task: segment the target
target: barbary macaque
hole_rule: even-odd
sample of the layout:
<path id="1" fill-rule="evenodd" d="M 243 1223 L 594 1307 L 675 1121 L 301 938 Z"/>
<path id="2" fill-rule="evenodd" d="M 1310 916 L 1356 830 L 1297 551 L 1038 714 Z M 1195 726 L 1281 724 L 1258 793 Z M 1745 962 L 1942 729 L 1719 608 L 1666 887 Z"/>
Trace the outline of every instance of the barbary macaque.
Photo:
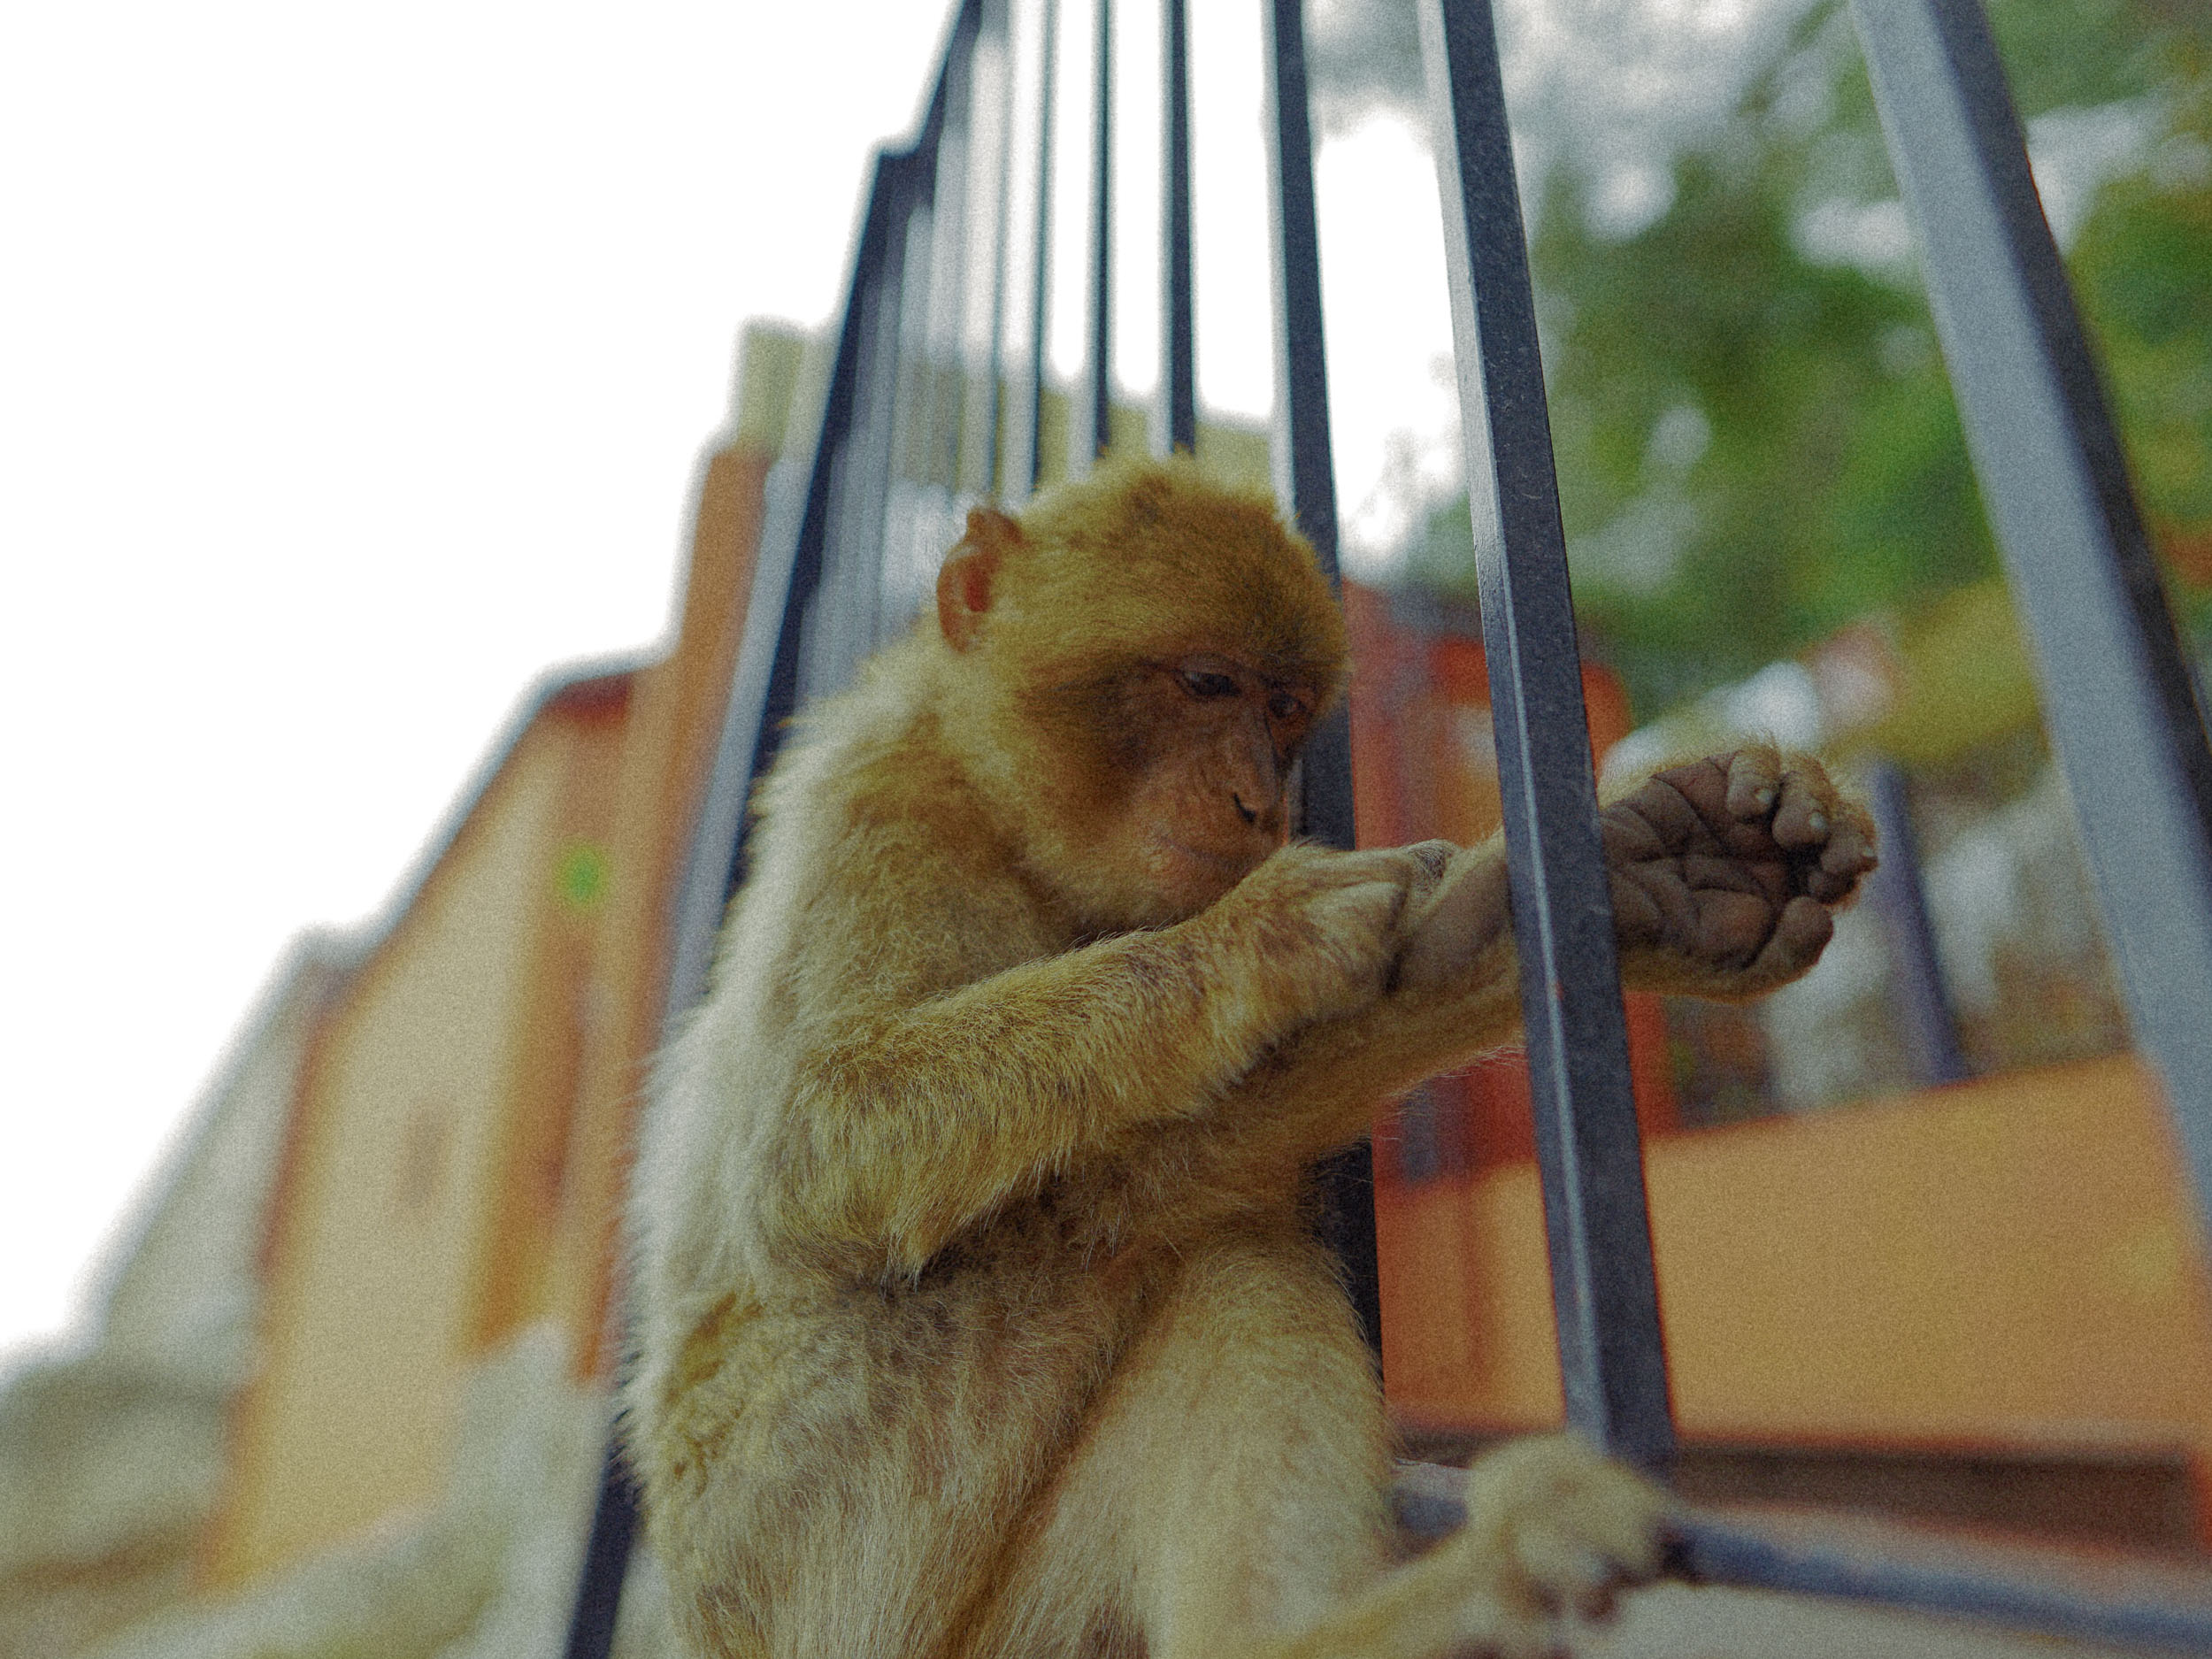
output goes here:
<path id="1" fill-rule="evenodd" d="M 1464 1528 L 1409 1563 L 1389 1565 L 1389 1435 L 1374 1366 L 1303 1203 L 1309 1166 L 1363 1133 L 1379 1102 L 1515 1034 L 1517 970 L 1500 845 L 1341 851 L 1285 841 L 1291 765 L 1347 674 L 1344 624 L 1312 552 L 1263 496 L 1218 487 L 1182 461 L 1110 465 L 1010 517 L 979 508 L 941 568 L 934 611 L 800 726 L 759 794 L 750 876 L 733 907 L 710 993 L 666 1059 L 643 1139 L 633 1209 L 640 1357 L 627 1388 L 628 1445 L 685 1640 L 698 1655 L 794 1659 L 1248 1659 L 1540 1654 L 1557 1642 L 1560 1617 L 1655 1571 L 1665 1504 L 1656 1488 L 1565 1434 L 1515 1442 L 1475 1466 Z M 1755 996 L 1809 968 L 1872 856 L 1871 826 L 1810 760 L 1754 747 L 1663 772 L 1602 814 L 1624 972 L 1634 987 Z"/>

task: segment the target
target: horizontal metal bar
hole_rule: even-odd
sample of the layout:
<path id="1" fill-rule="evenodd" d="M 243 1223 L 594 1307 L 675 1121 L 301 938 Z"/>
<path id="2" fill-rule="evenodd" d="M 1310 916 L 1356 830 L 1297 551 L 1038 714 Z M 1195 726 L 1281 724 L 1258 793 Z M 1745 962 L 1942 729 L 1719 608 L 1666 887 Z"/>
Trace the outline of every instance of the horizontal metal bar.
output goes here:
<path id="1" fill-rule="evenodd" d="M 1843 1599 L 1966 1618 L 2048 1636 L 2165 1653 L 2212 1654 L 2212 1593 L 2200 1576 L 2122 1562 L 2092 1567 L 2056 1551 L 2004 1551 L 1900 1531 L 1884 1549 L 1863 1542 L 1870 1523 L 1847 1539 L 1829 1527 L 1785 1530 L 1774 1524 L 1693 1509 L 1677 1519 L 1678 1558 L 1687 1576 L 1698 1582 Z"/>
<path id="2" fill-rule="evenodd" d="M 1937 1616 L 1963 1617 L 2024 1632 L 2160 1653 L 2212 1654 L 2212 1574 L 2186 1567 L 2031 1544 L 1996 1544 L 1861 1516 L 1831 1516 L 1795 1510 L 1751 1513 L 1685 1507 L 1671 1520 L 1671 1575 L 1696 1583 L 1871 1603 Z M 1440 1539 L 1464 1523 L 1464 1471 L 1431 1464 L 1401 1464 L 1392 1497 L 1396 1525 L 1415 1540 Z"/>

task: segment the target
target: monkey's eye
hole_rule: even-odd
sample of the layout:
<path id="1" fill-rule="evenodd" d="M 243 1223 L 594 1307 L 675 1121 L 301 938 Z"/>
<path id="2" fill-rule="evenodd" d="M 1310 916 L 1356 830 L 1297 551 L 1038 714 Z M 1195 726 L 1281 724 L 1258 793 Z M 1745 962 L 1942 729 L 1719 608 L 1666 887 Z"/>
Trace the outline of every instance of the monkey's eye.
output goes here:
<path id="1" fill-rule="evenodd" d="M 1194 697 L 1202 699 L 1215 699 L 1237 695 L 1239 689 L 1236 681 L 1230 676 L 1217 672 L 1200 670 L 1183 670 L 1179 676 L 1187 691 Z"/>
<path id="2" fill-rule="evenodd" d="M 1306 712 L 1304 703 L 1293 693 L 1279 690 L 1271 695 L 1267 706 L 1270 717 L 1286 722 L 1302 717 Z"/>

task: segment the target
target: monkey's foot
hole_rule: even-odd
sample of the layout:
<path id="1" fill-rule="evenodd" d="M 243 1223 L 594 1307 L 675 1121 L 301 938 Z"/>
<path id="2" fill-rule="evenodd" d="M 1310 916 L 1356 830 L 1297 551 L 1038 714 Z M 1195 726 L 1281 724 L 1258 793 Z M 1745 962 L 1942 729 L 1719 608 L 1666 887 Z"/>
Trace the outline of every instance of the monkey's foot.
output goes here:
<path id="1" fill-rule="evenodd" d="M 1466 1490 L 1467 1522 L 1434 1553 L 1464 1575 L 1470 1591 L 1456 1634 L 1469 1651 L 1505 1659 L 1536 1659 L 1560 1650 L 1564 1616 L 1609 1617 L 1618 1588 L 1654 1578 L 1660 1564 L 1668 1499 L 1657 1486 L 1625 1466 L 1600 1455 L 1576 1434 L 1564 1433 L 1514 1441 L 1480 1460 L 1470 1471 Z"/>

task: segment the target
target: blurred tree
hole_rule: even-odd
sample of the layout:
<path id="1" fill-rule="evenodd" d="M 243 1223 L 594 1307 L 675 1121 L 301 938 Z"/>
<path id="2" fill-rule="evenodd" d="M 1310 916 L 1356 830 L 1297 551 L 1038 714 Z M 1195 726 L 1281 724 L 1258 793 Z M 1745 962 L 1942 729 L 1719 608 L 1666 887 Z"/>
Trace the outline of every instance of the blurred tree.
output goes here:
<path id="1" fill-rule="evenodd" d="M 1655 216 L 1629 228 L 1601 206 L 1608 182 L 1567 146 L 1549 170 L 1532 245 L 1571 559 L 1590 643 L 1617 664 L 1641 718 L 1803 647 L 1870 611 L 1909 610 L 1996 566 L 1853 34 L 1838 4 L 1807 15 L 1717 128 L 1678 152 Z M 2153 525 L 2200 621 L 2212 621 L 2194 591 L 2212 589 L 2212 14 L 2200 0 L 1993 0 L 1991 13 L 2030 136 L 2048 211 L 2070 258 Z M 1464 593 L 1473 587 L 1464 499 L 1435 511 L 1407 554 L 1409 580 Z"/>

